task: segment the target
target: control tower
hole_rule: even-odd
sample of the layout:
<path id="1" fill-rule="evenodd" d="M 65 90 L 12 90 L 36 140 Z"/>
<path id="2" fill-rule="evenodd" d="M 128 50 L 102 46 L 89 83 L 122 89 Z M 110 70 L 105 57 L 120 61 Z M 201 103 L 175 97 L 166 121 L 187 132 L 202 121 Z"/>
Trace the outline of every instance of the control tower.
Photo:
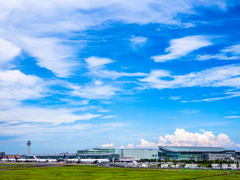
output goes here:
<path id="1" fill-rule="evenodd" d="M 31 141 L 28 141 L 27 143 L 28 149 L 27 156 L 31 155 L 30 154 L 30 149 Z"/>

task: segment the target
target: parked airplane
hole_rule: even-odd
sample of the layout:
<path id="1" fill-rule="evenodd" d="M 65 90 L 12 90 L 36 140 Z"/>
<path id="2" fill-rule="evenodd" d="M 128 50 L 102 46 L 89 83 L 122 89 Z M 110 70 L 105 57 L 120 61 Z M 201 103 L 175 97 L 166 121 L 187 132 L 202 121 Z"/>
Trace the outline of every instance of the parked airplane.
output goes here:
<path id="1" fill-rule="evenodd" d="M 78 158 L 72 159 L 68 159 L 68 158 L 66 154 L 64 154 L 65 160 L 68 162 L 78 162 L 80 160 Z"/>
<path id="2" fill-rule="evenodd" d="M 34 160 L 38 162 L 57 162 L 57 159 L 49 159 L 51 158 L 45 159 L 39 159 L 35 157 L 37 156 L 34 156 Z"/>
<path id="3" fill-rule="evenodd" d="M 67 159 L 69 158 L 65 155 L 67 154 L 64 154 L 65 160 L 68 162 L 76 162 L 91 163 L 95 162 L 100 163 L 109 163 L 110 162 L 109 159 L 82 159 L 78 156 L 77 158 L 73 159 Z"/>
<path id="4" fill-rule="evenodd" d="M 108 159 L 82 159 L 79 157 L 78 156 L 79 161 L 85 163 L 91 163 L 95 162 L 100 163 L 108 163 L 111 161 Z"/>
<path id="5" fill-rule="evenodd" d="M 36 156 L 34 156 L 34 160 L 38 162 L 46 162 L 46 159 L 42 159 L 38 158 L 40 159 L 36 158 Z"/>
<path id="6" fill-rule="evenodd" d="M 57 159 L 51 159 L 49 158 L 48 157 L 47 162 L 57 162 Z"/>
<path id="7" fill-rule="evenodd" d="M 17 160 L 14 158 L 8 158 L 8 157 L 7 155 L 5 159 L 0 159 L 4 162 L 15 162 Z"/>
<path id="8" fill-rule="evenodd" d="M 22 158 L 18 158 L 15 156 L 16 163 L 17 162 L 26 162 L 27 160 L 28 159 Z"/>

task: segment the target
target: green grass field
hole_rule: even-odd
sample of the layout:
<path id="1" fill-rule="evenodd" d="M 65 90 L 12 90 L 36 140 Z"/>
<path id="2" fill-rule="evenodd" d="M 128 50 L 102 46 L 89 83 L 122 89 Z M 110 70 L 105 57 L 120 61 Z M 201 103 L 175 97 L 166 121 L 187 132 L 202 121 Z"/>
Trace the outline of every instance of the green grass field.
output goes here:
<path id="1" fill-rule="evenodd" d="M 220 175 L 220 171 L 192 170 L 183 171 L 181 170 L 159 169 L 155 169 L 117 168 L 100 167 L 96 166 L 82 165 L 77 165 L 62 167 L 58 165 L 55 167 L 35 167 L 28 165 L 14 165 L 12 166 L 0 166 L 0 178 L 6 180 L 10 179 L 14 179 L 18 180 L 21 179 L 37 179 L 41 180 L 50 179 L 92 179 L 97 180 L 114 179 L 147 179 L 151 180 L 156 179 L 161 179 L 165 180 L 170 179 L 214 179 L 219 180 L 224 179 L 235 180 L 240 179 L 240 172 L 228 171 L 231 174 L 226 174 L 224 170 Z M 2 169 L 9 169 L 3 171 Z M 14 169 L 15 166 L 18 169 Z"/>

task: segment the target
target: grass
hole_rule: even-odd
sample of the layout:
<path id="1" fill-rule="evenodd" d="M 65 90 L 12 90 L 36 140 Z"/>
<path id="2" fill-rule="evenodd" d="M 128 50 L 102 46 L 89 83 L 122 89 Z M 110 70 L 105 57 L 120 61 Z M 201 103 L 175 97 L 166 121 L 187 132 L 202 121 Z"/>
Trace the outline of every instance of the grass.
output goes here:
<path id="1" fill-rule="evenodd" d="M 100 180 L 125 179 L 139 179 L 143 180 L 147 179 L 151 180 L 160 179 L 166 180 L 171 179 L 204 179 L 204 180 L 209 179 L 214 179 L 218 180 L 225 179 L 233 180 L 236 179 L 240 179 L 240 172 L 229 171 L 230 173 L 228 176 L 223 170 L 220 175 L 220 171 L 192 170 L 163 169 L 148 169 L 126 168 L 111 168 L 94 166 L 84 165 L 76 165 L 64 167 L 59 166 L 57 167 L 41 167 L 41 168 L 25 166 L 22 165 L 20 166 L 15 165 L 11 167 L 8 166 L 8 169 L 13 169 L 10 171 L 0 171 L 0 179 L 14 179 L 18 180 L 25 179 L 34 179 L 38 180 L 47 179 L 79 179 L 83 180 L 88 179 Z M 14 169 L 15 166 L 18 169 Z"/>
<path id="2" fill-rule="evenodd" d="M 14 164 L 14 165 L 11 163 L 8 164 L 0 164 L 1 165 L 0 168 L 1 169 L 14 169 L 14 167 L 19 168 L 25 168 L 30 167 L 28 168 L 32 167 L 36 167 L 36 165 L 22 164 Z"/>

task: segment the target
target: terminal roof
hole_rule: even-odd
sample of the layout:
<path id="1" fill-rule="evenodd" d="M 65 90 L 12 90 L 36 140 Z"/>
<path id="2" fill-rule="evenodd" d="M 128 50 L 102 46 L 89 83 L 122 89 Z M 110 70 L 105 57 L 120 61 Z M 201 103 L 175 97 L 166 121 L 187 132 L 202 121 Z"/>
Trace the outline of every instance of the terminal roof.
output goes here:
<path id="1" fill-rule="evenodd" d="M 221 147 L 197 147 L 181 146 L 159 146 L 160 151 L 161 150 L 164 150 L 174 152 L 222 152 L 227 151 L 227 150 Z"/>

